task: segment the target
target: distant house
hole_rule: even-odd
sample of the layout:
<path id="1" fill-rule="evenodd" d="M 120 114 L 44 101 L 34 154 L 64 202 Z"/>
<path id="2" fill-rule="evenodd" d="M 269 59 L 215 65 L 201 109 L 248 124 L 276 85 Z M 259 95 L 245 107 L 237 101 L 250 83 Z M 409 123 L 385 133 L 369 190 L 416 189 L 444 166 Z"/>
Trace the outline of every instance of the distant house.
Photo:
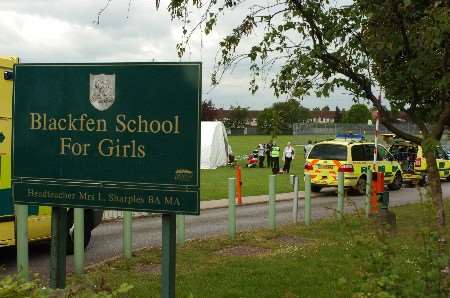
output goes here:
<path id="1" fill-rule="evenodd" d="M 321 111 L 314 110 L 312 111 L 311 112 L 311 117 L 310 121 L 311 121 L 314 123 L 334 123 L 336 113 L 335 111 L 319 110 Z"/>
<path id="2" fill-rule="evenodd" d="M 246 120 L 246 125 L 249 127 L 257 127 L 257 119 L 259 115 L 262 111 L 256 110 L 248 110 L 248 116 Z M 228 120 L 230 116 L 231 110 L 226 110 L 220 107 L 217 111 L 217 116 L 215 120 L 218 121 L 223 121 L 221 122 Z"/>
<path id="3" fill-rule="evenodd" d="M 253 110 L 249 110 L 248 113 L 247 125 L 252 127 L 256 127 L 257 125 L 257 119 L 260 114 L 263 111 Z"/>
<path id="4" fill-rule="evenodd" d="M 230 110 L 224 110 L 223 108 L 219 108 L 218 110 L 217 108 L 217 113 L 215 121 L 224 121 L 229 119 Z"/>

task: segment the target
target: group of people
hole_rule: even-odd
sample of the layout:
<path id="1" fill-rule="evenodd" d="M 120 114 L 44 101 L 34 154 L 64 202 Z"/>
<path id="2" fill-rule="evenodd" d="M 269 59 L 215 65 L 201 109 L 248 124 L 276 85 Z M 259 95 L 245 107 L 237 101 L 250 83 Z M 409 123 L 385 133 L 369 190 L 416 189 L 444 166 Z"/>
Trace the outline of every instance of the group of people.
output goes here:
<path id="1" fill-rule="evenodd" d="M 287 145 L 281 153 L 280 147 L 273 141 L 268 142 L 270 143 L 264 144 L 259 144 L 257 148 L 258 164 L 259 168 L 263 168 L 266 160 L 266 166 L 272 169 L 273 174 L 277 174 L 280 173 L 280 154 L 284 163 L 281 173 L 289 173 L 291 165 L 291 163 L 295 156 L 295 152 L 293 147 L 289 141 Z"/>

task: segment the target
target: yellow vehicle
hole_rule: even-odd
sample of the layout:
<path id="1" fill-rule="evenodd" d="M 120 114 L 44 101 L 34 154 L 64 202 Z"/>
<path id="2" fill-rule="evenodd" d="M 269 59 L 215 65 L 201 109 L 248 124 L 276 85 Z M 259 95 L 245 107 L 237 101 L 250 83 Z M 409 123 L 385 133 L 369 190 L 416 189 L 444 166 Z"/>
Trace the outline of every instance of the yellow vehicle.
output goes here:
<path id="1" fill-rule="evenodd" d="M 419 184 L 423 185 L 428 182 L 427 171 L 427 165 L 426 160 L 424 157 L 422 147 L 405 140 L 399 139 L 394 139 L 388 150 L 401 165 L 403 170 L 403 180 L 412 184 Z M 450 180 L 450 159 L 446 152 L 440 146 L 436 148 L 436 160 L 439 173 L 441 180 Z"/>
<path id="2" fill-rule="evenodd" d="M 320 192 L 321 188 L 326 187 L 337 187 L 337 176 L 338 172 L 344 172 L 344 187 L 352 189 L 361 194 L 365 193 L 366 181 L 367 177 L 366 174 L 368 169 L 384 173 L 384 181 L 390 190 L 397 190 L 401 188 L 402 184 L 402 173 L 400 165 L 388 151 L 384 146 L 378 144 L 378 152 L 377 160 L 374 165 L 373 159 L 375 144 L 364 140 L 364 137 L 358 134 L 339 134 L 336 139 L 321 142 L 313 146 L 306 159 L 305 168 L 305 173 L 310 174 L 312 185 L 311 187 L 313 192 Z"/>
<path id="3" fill-rule="evenodd" d="M 0 57 L 0 68 L 2 76 L 0 78 L 0 247 L 15 245 L 15 223 L 14 208 L 11 189 L 11 145 L 12 111 L 13 65 L 19 62 L 17 57 Z M 29 206 L 28 229 L 28 236 L 30 241 L 48 239 L 51 237 L 51 208 L 43 206 Z M 89 243 L 91 236 L 91 232 L 101 221 L 103 212 L 98 210 L 85 210 L 85 246 Z M 68 243 L 67 247 L 68 253 L 73 253 L 73 209 L 68 209 Z"/>

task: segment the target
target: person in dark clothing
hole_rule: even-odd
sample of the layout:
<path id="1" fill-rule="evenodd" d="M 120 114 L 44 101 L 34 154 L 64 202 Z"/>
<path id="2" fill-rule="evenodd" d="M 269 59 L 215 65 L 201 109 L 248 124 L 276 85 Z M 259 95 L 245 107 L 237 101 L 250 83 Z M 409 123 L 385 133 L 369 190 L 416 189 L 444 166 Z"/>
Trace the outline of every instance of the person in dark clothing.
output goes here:
<path id="1" fill-rule="evenodd" d="M 272 170 L 273 174 L 278 174 L 280 169 L 279 165 L 280 147 L 273 143 L 271 152 Z"/>
<path id="2" fill-rule="evenodd" d="M 265 151 L 266 153 L 266 159 L 267 167 L 270 168 L 272 167 L 271 153 L 272 147 L 272 141 L 271 141 L 267 144 L 266 145 Z"/>

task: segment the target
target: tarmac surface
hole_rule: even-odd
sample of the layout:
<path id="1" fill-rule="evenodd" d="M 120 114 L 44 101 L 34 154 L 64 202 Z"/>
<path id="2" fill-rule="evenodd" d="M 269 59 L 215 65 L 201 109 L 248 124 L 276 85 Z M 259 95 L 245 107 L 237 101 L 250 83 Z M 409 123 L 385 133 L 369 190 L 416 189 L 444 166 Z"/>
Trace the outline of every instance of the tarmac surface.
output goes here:
<path id="1" fill-rule="evenodd" d="M 186 216 L 186 239 L 198 239 L 227 234 L 228 224 L 228 199 L 201 202 L 201 216 Z M 118 220 L 103 223 L 93 231 L 91 242 L 86 251 L 86 266 L 97 264 L 121 256 L 122 252 L 122 222 Z M 243 205 L 237 207 L 237 232 L 245 231 L 268 227 L 268 219 L 267 196 L 243 197 Z M 148 217 L 134 218 L 133 223 L 133 251 L 149 247 L 158 247 L 161 243 L 161 215 L 153 215 Z M 320 194 L 315 194 L 312 203 L 312 220 L 332 216 L 335 212 L 337 204 L 337 198 L 336 189 L 323 189 Z M 32 243 L 29 248 L 30 258 L 30 270 L 34 273 L 39 273 L 45 280 L 48 276 L 49 269 L 50 245 L 48 241 L 38 243 Z M 293 219 L 293 193 L 277 194 L 276 217 L 277 225 L 292 223 Z M 420 201 L 424 189 L 410 188 L 402 188 L 400 191 L 390 191 L 390 206 L 404 205 Z M 14 247 L 7 248 L 0 248 L 0 266 L 5 267 L 0 275 L 16 272 L 16 251 Z M 365 199 L 361 196 L 348 196 L 345 205 L 345 213 L 355 213 L 355 206 L 362 209 Z M 298 206 L 298 222 L 304 222 L 304 200 L 300 198 Z M 450 183 L 442 183 L 444 198 L 450 197 Z M 67 256 L 67 271 L 71 273 L 73 266 L 73 256 Z"/>

